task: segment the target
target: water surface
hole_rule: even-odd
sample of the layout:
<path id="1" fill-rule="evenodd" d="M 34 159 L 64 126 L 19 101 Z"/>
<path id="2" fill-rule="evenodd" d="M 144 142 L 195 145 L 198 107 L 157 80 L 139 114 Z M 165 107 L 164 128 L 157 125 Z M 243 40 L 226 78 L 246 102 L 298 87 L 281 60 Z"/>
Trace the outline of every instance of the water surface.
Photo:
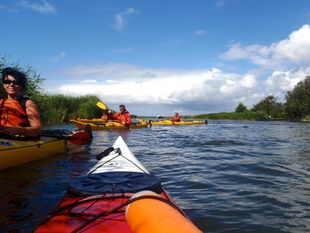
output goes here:
<path id="1" fill-rule="evenodd" d="M 120 134 L 137 158 L 151 171 L 160 178 L 165 188 L 169 193 L 203 232 L 283 232 L 305 233 L 310 231 L 310 124 L 302 123 L 279 122 L 231 121 L 209 121 L 209 125 L 177 126 L 155 126 L 149 128 L 126 131 L 97 131 L 93 133 L 95 137 L 91 145 L 81 149 L 75 148 L 69 152 L 0 172 L 1 177 L 0 186 L 0 232 L 30 232 L 55 206 L 61 199 L 66 191 L 67 183 L 74 177 L 84 173 L 96 163 L 95 156 L 113 143 Z M 63 125 L 58 127 L 74 129 L 72 125 Z"/>

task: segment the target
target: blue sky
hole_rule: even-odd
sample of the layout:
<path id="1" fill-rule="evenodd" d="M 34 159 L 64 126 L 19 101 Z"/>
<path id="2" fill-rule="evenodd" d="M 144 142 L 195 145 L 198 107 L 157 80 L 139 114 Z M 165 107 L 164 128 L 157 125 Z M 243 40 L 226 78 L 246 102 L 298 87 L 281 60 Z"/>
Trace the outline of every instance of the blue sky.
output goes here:
<path id="1" fill-rule="evenodd" d="M 140 115 L 172 114 L 176 110 L 184 114 L 192 114 L 231 111 L 241 102 L 250 108 L 261 99 L 271 94 L 277 97 L 279 101 L 284 101 L 286 92 L 290 90 L 310 72 L 310 1 L 306 0 L 291 1 L 271 0 L 153 0 L 35 0 L 0 0 L 0 19 L 2 23 L 0 42 L 0 55 L 5 57 L 12 63 L 18 63 L 24 66 L 31 65 L 45 80 L 42 87 L 49 94 L 61 93 L 71 95 L 96 94 L 110 107 L 117 109 L 118 104 L 124 103 L 130 112 Z"/>

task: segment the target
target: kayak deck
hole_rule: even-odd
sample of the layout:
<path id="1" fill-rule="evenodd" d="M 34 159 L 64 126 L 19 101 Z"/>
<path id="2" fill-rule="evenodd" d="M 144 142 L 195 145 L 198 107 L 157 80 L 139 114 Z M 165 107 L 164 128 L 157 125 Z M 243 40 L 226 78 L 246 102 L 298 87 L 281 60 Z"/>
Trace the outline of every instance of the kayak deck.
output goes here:
<path id="1" fill-rule="evenodd" d="M 84 118 L 77 118 L 76 120 L 80 122 L 87 123 L 98 123 L 107 122 L 107 120 L 99 118 L 94 118 L 90 119 Z"/>
<path id="2" fill-rule="evenodd" d="M 192 125 L 203 124 L 207 124 L 206 121 L 184 121 L 176 122 L 169 120 L 162 120 L 160 121 L 152 121 L 151 124 L 154 125 Z"/>
<path id="3" fill-rule="evenodd" d="M 82 129 L 84 129 L 86 125 L 90 125 L 91 129 L 94 130 L 116 130 L 123 129 L 127 130 L 130 129 L 145 128 L 147 127 L 149 123 L 147 122 L 140 122 L 134 123 L 128 126 L 126 126 L 120 123 L 115 121 L 111 121 L 105 122 L 104 121 L 100 122 L 83 122 L 76 120 L 70 120 L 70 122 L 74 124 L 77 128 Z"/>
<path id="4" fill-rule="evenodd" d="M 85 232 L 89 233 L 94 232 L 117 233 L 131 233 L 135 232 L 126 218 L 126 212 L 129 204 L 133 203 L 139 199 L 136 195 L 143 190 L 150 190 L 156 194 L 156 198 L 168 203 L 175 207 L 180 213 L 184 214 L 180 209 L 176 207 L 173 201 L 161 186 L 160 180 L 148 171 L 136 158 L 129 149 L 120 136 L 112 146 L 96 157 L 100 160 L 86 175 L 76 178 L 71 181 L 65 196 L 58 206 L 35 231 L 36 233 L 49 232 L 53 232 L 57 233 L 64 232 Z M 186 218 L 187 223 L 190 223 L 194 230 L 186 232 L 201 232 Z M 147 196 L 146 198 L 152 198 Z"/>
<path id="5" fill-rule="evenodd" d="M 97 232 L 112 233 L 132 233 L 132 231 L 126 220 L 125 209 L 133 195 L 134 194 L 105 194 L 103 195 L 99 195 L 81 198 L 79 197 L 74 198 L 70 197 L 65 197 L 56 211 L 52 213 L 50 217 L 48 217 L 48 221 L 35 230 L 36 233 L 49 232 L 57 233 L 72 232 L 82 232 L 93 233 Z M 163 192 L 162 197 L 168 199 L 168 197 Z"/>

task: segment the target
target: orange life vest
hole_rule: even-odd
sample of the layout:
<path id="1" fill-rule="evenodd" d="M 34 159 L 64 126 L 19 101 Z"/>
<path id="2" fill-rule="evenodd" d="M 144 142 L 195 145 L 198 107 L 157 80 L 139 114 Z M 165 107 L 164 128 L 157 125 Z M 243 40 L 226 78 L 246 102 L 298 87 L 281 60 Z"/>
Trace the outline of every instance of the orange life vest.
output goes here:
<path id="1" fill-rule="evenodd" d="M 180 122 L 181 120 L 181 119 L 180 115 L 175 115 L 172 120 L 175 122 Z"/>
<path id="2" fill-rule="evenodd" d="M 127 110 L 123 113 L 118 112 L 114 114 L 114 119 L 115 119 L 119 121 L 121 122 L 119 123 L 130 125 L 131 123 L 131 118 L 130 114 Z"/>
<path id="3" fill-rule="evenodd" d="M 0 99 L 0 126 L 21 128 L 29 126 L 29 122 L 28 117 L 26 113 L 25 106 L 22 105 L 28 100 L 24 98 L 22 100 L 8 99 Z"/>

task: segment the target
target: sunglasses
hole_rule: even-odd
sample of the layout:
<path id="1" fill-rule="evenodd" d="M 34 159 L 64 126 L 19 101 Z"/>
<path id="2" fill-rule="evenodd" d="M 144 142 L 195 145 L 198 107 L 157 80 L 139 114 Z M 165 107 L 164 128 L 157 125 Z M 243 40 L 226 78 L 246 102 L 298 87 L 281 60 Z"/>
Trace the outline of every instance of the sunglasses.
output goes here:
<path id="1" fill-rule="evenodd" d="M 3 84 L 7 84 L 8 85 L 12 84 L 16 86 L 18 86 L 22 84 L 15 80 L 9 80 L 5 79 L 4 81 L 3 79 Z"/>

